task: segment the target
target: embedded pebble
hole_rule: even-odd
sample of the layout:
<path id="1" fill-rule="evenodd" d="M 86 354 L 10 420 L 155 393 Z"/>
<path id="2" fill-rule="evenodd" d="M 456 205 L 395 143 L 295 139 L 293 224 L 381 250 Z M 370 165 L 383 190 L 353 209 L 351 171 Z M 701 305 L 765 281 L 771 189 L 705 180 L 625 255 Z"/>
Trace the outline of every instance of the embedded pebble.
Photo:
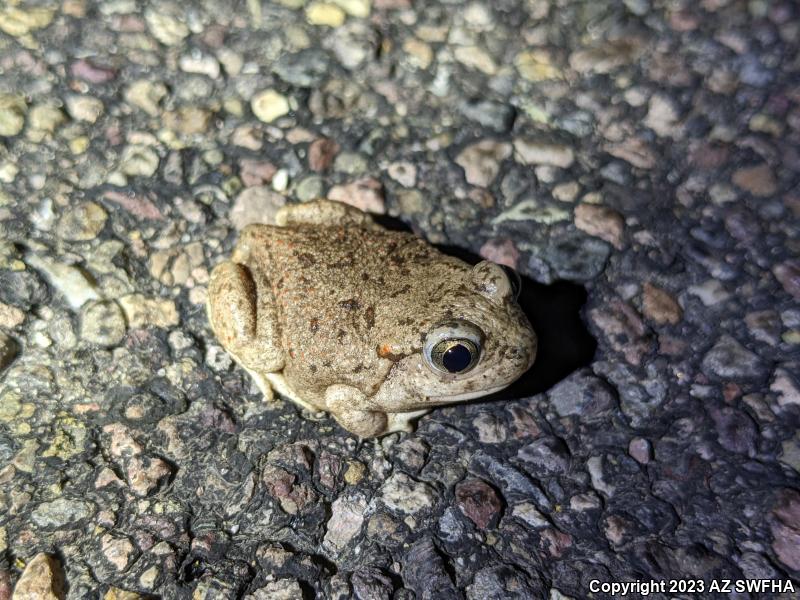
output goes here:
<path id="1" fill-rule="evenodd" d="M 91 240 L 97 237 L 105 226 L 108 216 L 107 212 L 96 202 L 86 201 L 64 212 L 56 227 L 57 234 L 64 240 L 78 242 Z"/>
<path id="2" fill-rule="evenodd" d="M 272 89 L 268 89 L 258 93 L 251 99 L 251 108 L 256 117 L 261 121 L 266 123 L 270 123 L 282 116 L 286 115 L 290 110 L 289 100 L 283 95 Z"/>
<path id="3" fill-rule="evenodd" d="M 64 297 L 73 309 L 80 309 L 87 301 L 99 299 L 100 295 L 95 284 L 88 278 L 84 272 L 74 266 L 59 262 L 47 257 L 29 253 L 25 258 L 26 263 L 43 273 L 50 284 L 58 290 Z"/>
<path id="4" fill-rule="evenodd" d="M 321 172 L 327 170 L 332 164 L 334 159 L 340 150 L 340 146 L 333 140 L 326 138 L 321 138 L 310 144 L 308 152 L 308 158 L 309 168 L 316 172 Z"/>
<path id="5" fill-rule="evenodd" d="M 63 600 L 66 596 L 66 588 L 62 566 L 57 558 L 49 554 L 39 553 L 28 562 L 14 589 L 11 600 Z"/>
<path id="6" fill-rule="evenodd" d="M 496 492 L 486 483 L 478 479 L 468 479 L 457 484 L 455 488 L 455 496 L 458 507 L 479 529 L 485 529 L 495 522 L 499 518 L 501 507 L 501 502 Z"/>
<path id="7" fill-rule="evenodd" d="M 116 79 L 117 73 L 115 69 L 98 65 L 92 61 L 84 59 L 80 59 L 70 65 L 70 72 L 72 76 L 94 84 L 102 84 Z"/>
<path id="8" fill-rule="evenodd" d="M 269 582 L 262 587 L 256 589 L 250 594 L 243 596 L 243 600 L 295 600 L 303 597 L 303 593 L 302 589 L 297 581 L 293 579 L 279 579 L 274 581 Z"/>
<path id="9" fill-rule="evenodd" d="M 431 506 L 436 497 L 432 488 L 424 482 L 416 480 L 401 472 L 396 472 L 381 486 L 380 499 L 389 509 L 405 514 L 415 514 Z"/>
<path id="10" fill-rule="evenodd" d="M 705 372 L 722 379 L 744 380 L 753 379 L 763 379 L 767 373 L 764 363 L 758 356 L 741 345 L 736 339 L 729 335 L 722 335 L 702 359 L 702 366 Z"/>
<path id="11" fill-rule="evenodd" d="M 412 188 L 416 184 L 417 178 L 417 167 L 412 163 L 403 161 L 405 162 L 396 162 L 389 165 L 387 169 L 388 176 L 405 187 Z"/>
<path id="12" fill-rule="evenodd" d="M 364 521 L 364 515 L 367 505 L 365 497 L 361 495 L 350 497 L 340 497 L 333 502 L 331 508 L 331 516 L 327 524 L 327 530 L 323 542 L 323 547 L 327 550 L 333 552 L 339 552 L 358 534 Z"/>
<path id="13" fill-rule="evenodd" d="M 189 35 L 190 31 L 187 25 L 171 14 L 157 12 L 155 9 L 151 8 L 145 11 L 144 15 L 148 28 L 154 37 L 160 42 L 171 47 L 178 44 Z"/>
<path id="14" fill-rule="evenodd" d="M 384 202 L 383 189 L 379 181 L 371 177 L 367 177 L 345 185 L 338 185 L 333 187 L 328 191 L 327 198 L 349 204 L 366 212 L 380 214 L 384 214 L 386 210 Z"/>
<path id="15" fill-rule="evenodd" d="M 648 464 L 652 458 L 652 448 L 650 442 L 646 439 L 637 437 L 631 440 L 628 446 L 628 452 L 635 460 L 641 464 Z"/>
<path id="16" fill-rule="evenodd" d="M 103 103 L 98 97 L 71 95 L 66 98 L 66 109 L 71 118 L 90 123 L 95 123 L 103 113 L 104 109 Z"/>
<path id="17" fill-rule="evenodd" d="M 229 217 L 236 230 L 241 230 L 247 225 L 255 223 L 274 224 L 276 211 L 286 203 L 285 197 L 265 186 L 253 186 L 245 189 L 237 196 L 231 209 Z"/>
<path id="18" fill-rule="evenodd" d="M 465 148 L 456 158 L 455 162 L 464 169 L 465 177 L 468 183 L 482 187 L 489 187 L 499 172 L 501 162 L 511 154 L 511 144 L 489 139 L 480 141 Z"/>
<path id="19" fill-rule="evenodd" d="M 732 182 L 738 187 L 758 197 L 768 197 L 773 195 L 778 189 L 772 170 L 767 163 L 750 167 L 743 167 L 734 172 L 732 178 Z"/>
<path id="20" fill-rule="evenodd" d="M 623 243 L 624 221 L 621 215 L 608 207 L 591 204 L 581 204 L 575 208 L 575 226 L 584 232 L 608 242 L 618 249 L 622 249 Z"/>
<path id="21" fill-rule="evenodd" d="M 605 382 L 585 371 L 573 374 L 559 383 L 549 391 L 548 396 L 554 408 L 560 416 L 576 415 L 581 416 L 590 416 L 599 414 L 612 408 L 615 402 L 613 392 Z"/>
<path id="22" fill-rule="evenodd" d="M 95 505 L 89 501 L 78 499 L 58 498 L 52 501 L 40 503 L 31 514 L 32 521 L 40 527 L 55 528 L 65 527 L 70 528 L 75 528 L 95 513 L 96 509 Z"/>
<path id="23" fill-rule="evenodd" d="M 14 94 L 4 92 L 0 94 L 0 136 L 14 136 L 18 134 L 23 130 L 25 123 L 25 117 L 27 110 L 27 106 L 24 97 Z"/>
<path id="24" fill-rule="evenodd" d="M 657 324 L 677 324 L 680 320 L 682 316 L 682 311 L 679 305 L 671 295 L 667 291 L 648 282 L 643 285 L 642 303 L 644 316 Z"/>
<path id="25" fill-rule="evenodd" d="M 671 100 L 666 96 L 659 94 L 655 94 L 650 99 L 648 112 L 644 120 L 645 125 L 655 131 L 658 136 L 667 137 L 675 135 L 677 126 L 678 116 L 677 112 Z"/>
<path id="26" fill-rule="evenodd" d="M 454 55 L 457 61 L 469 68 L 477 70 L 486 75 L 493 75 L 497 72 L 498 68 L 493 58 L 481 48 L 477 46 L 461 46 L 456 48 Z"/>
<path id="27" fill-rule="evenodd" d="M 566 146 L 541 141 L 533 139 L 518 139 L 514 141 L 514 148 L 517 158 L 525 164 L 532 165 L 548 165 L 563 168 L 568 168 L 574 161 L 574 153 L 572 149 Z"/>
<path id="28" fill-rule="evenodd" d="M 142 145 L 128 145 L 123 150 L 120 161 L 120 169 L 122 173 L 131 176 L 151 177 L 155 173 L 158 168 L 160 160 L 158 155 L 154 149 L 150 147 Z"/>
<path id="29" fill-rule="evenodd" d="M 800 300 L 800 261 L 796 260 L 789 260 L 773 267 L 773 273 L 784 289 L 788 293 L 796 300 Z"/>
<path id="30" fill-rule="evenodd" d="M 80 337 L 88 342 L 102 346 L 109 347 L 119 344 L 125 336 L 126 326 L 122 309 L 113 301 L 86 302 L 81 313 Z"/>
<path id="31" fill-rule="evenodd" d="M 338 27 L 342 25 L 346 19 L 346 15 L 345 11 L 335 4 L 331 2 L 312 2 L 305 8 L 306 18 L 309 23 L 313 25 L 323 25 L 331 27 Z"/>
<path id="32" fill-rule="evenodd" d="M 50 104 L 37 104 L 30 108 L 28 114 L 28 123 L 31 129 L 52 133 L 66 121 L 66 117 L 60 107 Z"/>
<path id="33" fill-rule="evenodd" d="M 142 110 L 150 116 L 157 116 L 159 113 L 159 105 L 162 99 L 167 95 L 168 91 L 165 85 L 160 82 L 143 79 L 132 82 L 126 89 L 124 95 L 126 102 Z"/>
<path id="34" fill-rule="evenodd" d="M 175 304 L 172 300 L 156 298 L 149 298 L 141 294 L 134 293 L 120 297 L 118 301 L 125 315 L 128 325 L 133 328 L 151 326 L 167 328 L 179 324 L 180 318 Z"/>
<path id="35" fill-rule="evenodd" d="M 514 64 L 520 75 L 525 79 L 529 81 L 536 82 L 544 81 L 560 77 L 562 76 L 562 72 L 557 66 L 553 64 L 550 55 L 546 52 L 539 50 L 529 50 L 519 53 L 514 59 Z"/>

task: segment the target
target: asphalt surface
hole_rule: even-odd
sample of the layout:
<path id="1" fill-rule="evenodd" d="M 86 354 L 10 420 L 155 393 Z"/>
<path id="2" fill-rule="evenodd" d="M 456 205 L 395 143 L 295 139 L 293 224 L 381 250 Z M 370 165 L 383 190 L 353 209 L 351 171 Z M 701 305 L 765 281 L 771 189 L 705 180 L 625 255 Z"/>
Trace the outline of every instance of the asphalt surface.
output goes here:
<path id="1" fill-rule="evenodd" d="M 800 584 L 800 59 L 800 12 L 795 2 L 749 0 L 497 1 L 338 0 L 329 2 L 9 0 L 0 5 L 0 598 L 24 598 L 48 588 L 52 598 L 241 598 L 478 599 L 606 597 L 598 585 L 638 581 L 666 582 L 648 598 L 793 598 Z M 360 443 L 328 418 L 313 420 L 286 401 L 266 402 L 212 336 L 204 311 L 209 270 L 228 256 L 243 225 L 271 219 L 281 205 L 317 197 L 347 201 L 392 220 L 450 251 L 512 265 L 524 276 L 523 304 L 541 338 L 540 359 L 528 375 L 499 397 L 435 411 L 420 420 L 417 432 Z M 764 593 L 736 589 L 735 581 L 776 580 Z"/>

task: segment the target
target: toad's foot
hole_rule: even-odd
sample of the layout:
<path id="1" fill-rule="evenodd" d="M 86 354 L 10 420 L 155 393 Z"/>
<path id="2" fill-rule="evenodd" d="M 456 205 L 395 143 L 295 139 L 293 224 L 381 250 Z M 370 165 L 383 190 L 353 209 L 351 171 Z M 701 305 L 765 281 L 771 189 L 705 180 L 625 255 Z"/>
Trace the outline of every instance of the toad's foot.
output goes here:
<path id="1" fill-rule="evenodd" d="M 367 404 L 367 397 L 359 390 L 351 386 L 342 384 L 337 384 L 327 388 L 325 395 L 327 409 L 342 427 L 352 433 L 362 438 L 369 438 L 383 435 L 387 432 L 388 419 L 386 413 L 363 409 Z"/>
<path id="2" fill-rule="evenodd" d="M 386 433 L 397 432 L 410 432 L 414 431 L 415 427 L 412 422 L 431 411 L 428 409 L 423 409 L 421 410 L 399 413 L 387 413 L 388 420 Z"/>

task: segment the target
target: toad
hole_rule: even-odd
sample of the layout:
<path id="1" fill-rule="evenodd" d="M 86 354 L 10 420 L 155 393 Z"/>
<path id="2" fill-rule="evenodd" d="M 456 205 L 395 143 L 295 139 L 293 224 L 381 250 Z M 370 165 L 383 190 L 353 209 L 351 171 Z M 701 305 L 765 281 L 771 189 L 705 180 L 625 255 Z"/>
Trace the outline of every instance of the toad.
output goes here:
<path id="1" fill-rule="evenodd" d="M 217 265 L 211 274 L 207 308 L 211 326 L 226 351 L 250 374 L 268 399 L 276 392 L 311 411 L 327 410 L 343 428 L 363 439 L 411 429 L 413 420 L 437 406 L 461 402 L 496 392 L 519 378 L 534 362 L 538 338 L 516 300 L 518 281 L 499 265 L 485 260 L 474 266 L 443 253 L 411 233 L 385 230 L 368 214 L 346 204 L 321 200 L 280 208 L 274 225 L 250 225 L 243 229 L 230 260 Z"/>

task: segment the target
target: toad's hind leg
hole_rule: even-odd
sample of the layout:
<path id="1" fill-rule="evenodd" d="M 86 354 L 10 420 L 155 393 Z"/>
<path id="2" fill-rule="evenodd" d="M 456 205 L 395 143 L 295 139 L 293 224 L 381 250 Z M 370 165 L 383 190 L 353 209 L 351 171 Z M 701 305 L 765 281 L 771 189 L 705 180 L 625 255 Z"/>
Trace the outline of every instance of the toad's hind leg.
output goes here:
<path id="1" fill-rule="evenodd" d="M 272 397 L 271 387 L 262 375 L 279 371 L 284 367 L 284 359 L 280 344 L 276 309 L 269 284 L 265 277 L 254 278 L 253 274 L 246 266 L 228 261 L 220 264 L 212 271 L 209 286 L 209 300 L 207 308 L 212 329 L 222 344 L 238 363 L 250 373 L 268 398 Z"/>
<path id="2" fill-rule="evenodd" d="M 369 214 L 345 203 L 321 199 L 304 203 L 283 206 L 276 214 L 276 222 L 277 226 L 298 225 L 353 225 L 373 229 L 381 229 Z"/>

